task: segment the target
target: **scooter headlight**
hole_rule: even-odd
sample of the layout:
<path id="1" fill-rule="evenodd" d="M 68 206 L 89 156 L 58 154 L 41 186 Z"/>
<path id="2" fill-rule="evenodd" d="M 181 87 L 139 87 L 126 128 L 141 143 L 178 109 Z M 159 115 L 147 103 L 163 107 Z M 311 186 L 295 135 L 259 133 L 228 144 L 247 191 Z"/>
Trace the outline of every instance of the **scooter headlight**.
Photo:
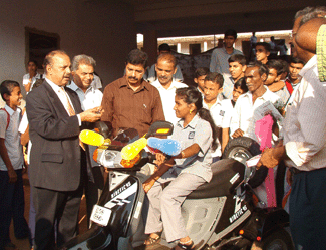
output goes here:
<path id="1" fill-rule="evenodd" d="M 139 161 L 141 157 L 140 154 L 138 154 L 131 160 L 126 160 L 122 159 L 120 163 L 124 168 L 131 168 Z"/>
<path id="2" fill-rule="evenodd" d="M 117 153 L 103 149 L 99 149 L 99 148 L 94 151 L 93 156 L 94 161 L 95 161 L 105 167 L 111 168 L 114 167 L 115 159 L 117 157 Z"/>

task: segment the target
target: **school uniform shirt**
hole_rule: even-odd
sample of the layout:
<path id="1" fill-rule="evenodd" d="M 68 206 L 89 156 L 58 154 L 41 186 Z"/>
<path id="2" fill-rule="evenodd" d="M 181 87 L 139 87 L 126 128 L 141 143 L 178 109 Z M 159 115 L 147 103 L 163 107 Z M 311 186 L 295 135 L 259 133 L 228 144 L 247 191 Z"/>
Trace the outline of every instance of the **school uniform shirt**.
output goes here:
<path id="1" fill-rule="evenodd" d="M 258 140 L 255 134 L 255 126 L 254 113 L 255 109 L 264 103 L 268 101 L 274 103 L 281 98 L 279 96 L 272 92 L 265 86 L 266 92 L 262 96 L 257 98 L 253 104 L 252 99 L 252 93 L 249 91 L 239 97 L 234 108 L 233 116 L 232 116 L 230 128 L 231 132 L 231 137 L 238 128 L 244 131 L 244 136 L 252 139 L 258 142 Z"/>
<path id="2" fill-rule="evenodd" d="M 208 182 L 212 179 L 212 172 L 211 168 L 212 160 L 212 156 L 210 150 L 213 138 L 212 137 L 212 130 L 209 122 L 200 118 L 198 113 L 186 127 L 184 127 L 184 119 L 180 119 L 175 127 L 174 132 L 171 138 L 181 143 L 182 150 L 187 148 L 194 144 L 198 144 L 200 148 L 200 152 L 194 156 L 184 159 L 176 159 L 176 165 L 173 167 L 176 171 L 178 175 L 181 173 L 188 173 L 196 175 L 201 177 Z"/>
<path id="3" fill-rule="evenodd" d="M 166 89 L 162 86 L 158 80 L 155 80 L 155 81 L 151 83 L 154 87 L 156 87 L 159 92 L 163 108 L 163 109 L 165 120 L 175 124 L 177 123 L 179 119 L 176 115 L 174 110 L 176 90 L 179 88 L 189 87 L 188 86 L 187 84 L 176 81 L 173 80 L 168 88 L 169 89 Z"/>
<path id="4" fill-rule="evenodd" d="M 95 87 L 95 85 L 91 84 L 85 93 L 82 89 L 81 89 L 72 81 L 71 80 L 71 84 L 67 86 L 69 88 L 76 92 L 80 100 L 82 109 L 85 110 L 93 108 L 101 105 L 103 95 L 102 92 Z"/>
<path id="5" fill-rule="evenodd" d="M 24 75 L 23 78 L 23 86 L 27 85 L 29 81 L 30 77 L 29 73 L 28 73 Z M 33 86 L 37 79 L 41 79 L 41 75 L 39 73 L 35 73 L 37 74 L 32 78 L 32 83 L 30 89 L 31 90 Z"/>
<path id="6" fill-rule="evenodd" d="M 283 125 L 284 135 L 284 143 L 288 157 L 292 160 L 285 161 L 287 165 L 303 171 L 309 171 L 326 167 L 326 86 L 326 82 L 320 82 L 318 75 L 317 62 L 317 56 L 315 55 L 308 61 L 302 69 L 299 74 L 303 77 L 300 84 L 294 93 L 287 106 L 287 110 Z"/>
<path id="7" fill-rule="evenodd" d="M 21 113 L 21 109 L 17 108 L 15 111 L 7 105 L 4 107 L 9 114 L 10 118 L 9 124 L 6 130 L 8 118 L 7 120 L 8 114 L 4 110 L 0 110 L 0 138 L 5 139 L 5 144 L 8 154 L 10 160 L 14 170 L 22 169 L 24 161 L 23 156 L 23 151 L 20 139 L 20 135 L 18 131 L 18 127 L 20 122 Z M 0 155 L 0 170 L 3 171 L 8 171 L 8 170 L 3 160 Z"/>
<path id="8" fill-rule="evenodd" d="M 230 99 L 226 99 L 222 100 L 217 99 L 217 101 L 210 107 L 212 108 L 208 108 L 208 105 L 203 100 L 203 107 L 208 109 L 210 112 L 214 121 L 216 126 L 223 128 L 229 128 L 230 126 L 233 111 L 233 107 Z M 212 157 L 222 157 L 221 144 L 217 138 L 218 144 L 218 145 L 217 149 L 213 152 L 212 153 Z"/>
<path id="9" fill-rule="evenodd" d="M 235 82 L 234 81 L 230 74 L 231 73 L 223 73 L 224 82 L 223 87 L 223 96 L 228 99 L 232 99 L 233 97 L 233 91 Z"/>

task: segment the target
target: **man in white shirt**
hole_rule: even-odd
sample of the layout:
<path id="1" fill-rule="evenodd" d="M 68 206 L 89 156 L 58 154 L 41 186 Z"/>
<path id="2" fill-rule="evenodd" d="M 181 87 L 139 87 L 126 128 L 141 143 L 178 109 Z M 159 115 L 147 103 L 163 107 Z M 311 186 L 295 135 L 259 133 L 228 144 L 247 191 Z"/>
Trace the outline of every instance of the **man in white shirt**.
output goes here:
<path id="1" fill-rule="evenodd" d="M 158 76 L 157 77 L 155 66 L 157 64 L 153 64 L 151 67 L 147 68 L 147 69 L 142 78 L 150 83 L 151 83 L 156 80 L 157 80 Z M 173 77 L 174 81 L 183 82 L 184 78 L 180 67 L 177 63 L 176 67 L 176 71 L 173 75 Z M 170 46 L 168 44 L 164 43 L 158 47 L 158 56 L 162 54 L 166 54 L 166 53 L 170 54 L 171 52 Z"/>
<path id="2" fill-rule="evenodd" d="M 174 80 L 173 76 L 177 70 L 176 65 L 177 61 L 174 55 L 167 53 L 163 53 L 158 56 L 157 61 L 155 65 L 156 74 L 158 79 L 151 83 L 155 87 L 158 89 L 162 103 L 165 120 L 170 122 L 174 124 L 179 120 L 176 115 L 174 110 L 176 89 L 178 88 L 189 87 L 185 84 Z"/>
<path id="3" fill-rule="evenodd" d="M 302 79 L 299 85 L 293 93 L 288 105 L 283 127 L 284 133 L 284 141 L 282 141 L 273 149 L 265 150 L 259 163 L 258 167 L 262 165 L 271 168 L 275 167 L 283 158 L 287 166 L 290 167 L 293 174 L 292 189 L 290 197 L 290 228 L 296 249 L 324 249 L 326 244 L 326 229 L 325 225 L 326 221 L 326 201 L 325 197 L 326 189 L 326 92 L 326 86 L 325 82 L 320 82 L 318 75 L 317 60 L 317 56 L 306 48 L 299 46 L 297 42 L 305 35 L 299 27 L 313 18 L 324 18 L 326 7 L 323 16 L 319 17 L 321 7 L 308 7 L 296 13 L 292 35 L 293 33 L 292 46 L 293 56 L 303 60 L 305 65 L 300 72 Z"/>
<path id="4" fill-rule="evenodd" d="M 90 109 L 101 105 L 102 98 L 103 94 L 93 83 L 94 75 L 94 68 L 96 64 L 95 60 L 91 57 L 83 54 L 74 57 L 72 61 L 72 77 L 73 79 L 68 87 L 77 93 L 78 96 L 81 103 L 82 110 Z M 89 226 L 89 220 L 93 207 L 97 202 L 102 189 L 104 184 L 103 175 L 103 168 L 98 165 L 93 159 L 93 154 L 96 148 L 97 147 L 88 146 L 89 150 L 89 162 L 91 163 L 94 180 L 91 180 L 88 178 L 86 173 L 84 173 L 85 183 L 85 192 L 87 212 L 87 223 Z"/>
<path id="5" fill-rule="evenodd" d="M 92 84 L 94 77 L 94 68 L 96 64 L 95 60 L 91 57 L 86 55 L 78 55 L 73 58 L 72 63 L 72 75 L 73 79 L 68 87 L 76 92 L 80 100 L 82 109 L 84 110 L 96 107 L 101 105 L 102 98 L 103 94 L 94 84 Z"/>
<path id="6" fill-rule="evenodd" d="M 231 122 L 231 137 L 236 138 L 245 136 L 257 141 L 258 141 L 255 134 L 255 120 L 253 119 L 253 115 L 256 108 L 268 101 L 274 103 L 280 98 L 275 94 L 269 90 L 264 85 L 265 80 L 267 79 L 268 73 L 268 68 L 264 65 L 259 62 L 253 62 L 248 65 L 245 74 L 246 81 L 249 91 L 239 97 L 236 103 L 235 108 Z"/>
<path id="7" fill-rule="evenodd" d="M 223 84 L 224 80 L 222 74 L 215 72 L 209 72 L 205 78 L 204 87 L 204 92 L 203 107 L 209 109 L 214 121 L 216 126 L 222 129 L 222 136 L 219 140 L 217 149 L 213 153 L 212 151 L 213 162 L 219 160 L 222 155 L 222 152 L 226 146 L 229 140 L 229 131 L 230 123 L 233 111 L 233 107 L 230 99 L 219 100 L 218 95 L 223 92 Z"/>
<path id="8" fill-rule="evenodd" d="M 248 65 L 245 73 L 245 77 L 247 85 L 249 91 L 239 97 L 237 101 L 235 106 L 234 111 L 231 122 L 231 135 L 233 138 L 244 137 L 248 137 L 258 142 L 259 141 L 255 134 L 255 126 L 256 120 L 254 117 L 254 113 L 257 108 L 267 102 L 275 103 L 279 98 L 279 96 L 269 90 L 264 84 L 267 78 L 269 70 L 266 66 L 259 62 L 255 62 Z M 268 199 L 267 197 L 268 193 L 267 193 L 265 184 L 264 182 L 254 190 L 262 202 L 258 206 L 266 206 L 263 204 L 267 204 Z"/>

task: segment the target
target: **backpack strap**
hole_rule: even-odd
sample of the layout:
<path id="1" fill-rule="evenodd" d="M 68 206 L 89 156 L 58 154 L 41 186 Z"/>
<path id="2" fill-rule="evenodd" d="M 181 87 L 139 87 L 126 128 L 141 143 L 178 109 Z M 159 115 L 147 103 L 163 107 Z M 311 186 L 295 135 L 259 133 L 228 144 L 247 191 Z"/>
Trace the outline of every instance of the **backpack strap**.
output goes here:
<path id="1" fill-rule="evenodd" d="M 286 79 L 285 82 L 287 88 L 290 94 L 291 95 L 293 91 L 293 89 L 292 85 L 288 79 Z"/>
<path id="2" fill-rule="evenodd" d="M 10 115 L 6 109 L 5 108 L 1 108 L 1 110 L 4 110 L 6 112 L 7 116 L 7 122 L 6 129 L 7 131 L 10 121 Z"/>

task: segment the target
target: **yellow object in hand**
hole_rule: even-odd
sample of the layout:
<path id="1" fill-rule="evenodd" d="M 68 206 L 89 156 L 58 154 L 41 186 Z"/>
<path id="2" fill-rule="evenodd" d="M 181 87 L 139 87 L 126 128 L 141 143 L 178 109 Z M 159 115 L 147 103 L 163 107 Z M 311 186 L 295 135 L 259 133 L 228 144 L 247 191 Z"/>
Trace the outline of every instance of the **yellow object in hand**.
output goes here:
<path id="1" fill-rule="evenodd" d="M 85 144 L 98 147 L 104 144 L 104 137 L 101 135 L 96 133 L 92 130 L 87 129 L 83 129 L 80 133 L 79 135 L 79 139 Z"/>
<path id="2" fill-rule="evenodd" d="M 127 160 L 131 160 L 137 156 L 142 149 L 144 149 L 147 144 L 147 140 L 145 138 L 141 138 L 136 141 L 123 147 L 121 151 L 121 155 L 122 159 Z"/>

